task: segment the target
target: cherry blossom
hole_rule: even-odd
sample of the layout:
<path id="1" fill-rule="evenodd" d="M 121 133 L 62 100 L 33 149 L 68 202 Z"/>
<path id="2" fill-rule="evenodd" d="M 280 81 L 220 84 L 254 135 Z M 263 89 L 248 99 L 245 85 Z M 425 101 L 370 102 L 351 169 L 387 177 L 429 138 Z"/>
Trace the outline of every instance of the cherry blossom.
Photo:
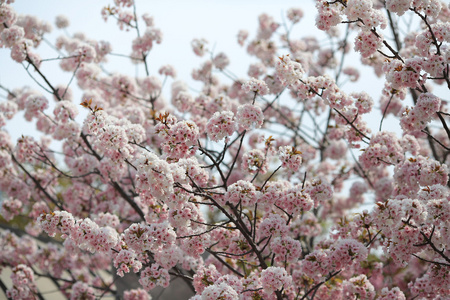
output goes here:
<path id="1" fill-rule="evenodd" d="M 14 11 L 20 7 L 11 0 L 0 0 L 0 46 L 19 70 L 26 70 L 17 87 L 6 84 L 15 71 L 8 65 L 0 85 L 0 245 L 1 287 L 9 299 L 45 299 L 48 291 L 41 286 L 42 280 L 52 280 L 59 297 L 74 299 L 121 298 L 147 300 L 158 297 L 157 287 L 184 299 L 446 299 L 450 293 L 450 191 L 449 186 L 450 140 L 448 101 L 450 49 L 450 7 L 442 1 L 416 0 L 341 0 L 315 0 L 315 28 L 308 27 L 306 8 L 282 7 L 282 17 L 263 12 L 254 20 L 257 28 L 232 33 L 249 59 L 240 59 L 218 39 L 189 37 L 195 60 L 182 53 L 185 45 L 179 44 L 179 55 L 164 60 L 165 31 L 155 27 L 159 18 L 144 11 L 142 2 L 130 0 L 112 0 L 100 11 L 99 20 L 115 19 L 103 25 L 121 31 L 127 37 L 109 41 L 93 39 L 93 32 L 78 33 L 70 10 L 52 20 L 56 30 L 46 20 Z M 180 60 L 189 70 L 180 69 Z"/>

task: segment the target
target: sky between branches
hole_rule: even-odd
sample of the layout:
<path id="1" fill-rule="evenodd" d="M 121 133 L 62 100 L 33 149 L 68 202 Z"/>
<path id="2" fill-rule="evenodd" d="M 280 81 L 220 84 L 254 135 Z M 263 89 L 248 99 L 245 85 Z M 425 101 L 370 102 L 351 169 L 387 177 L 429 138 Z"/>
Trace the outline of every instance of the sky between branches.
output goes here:
<path id="1" fill-rule="evenodd" d="M 160 1 L 137 1 L 137 9 L 140 14 L 145 12 L 154 17 L 155 26 L 163 31 L 163 44 L 155 44 L 149 56 L 148 61 L 151 75 L 158 75 L 157 71 L 161 65 L 172 64 L 177 70 L 177 79 L 185 81 L 195 94 L 198 83 L 192 80 L 191 71 L 207 59 L 198 57 L 193 54 L 190 43 L 194 38 L 204 38 L 209 41 L 209 47 L 214 53 L 225 52 L 231 60 L 229 70 L 241 78 L 248 79 L 247 71 L 249 64 L 257 60 L 248 56 L 243 47 L 238 46 L 236 36 L 240 29 L 248 30 L 251 37 L 255 35 L 258 22 L 258 16 L 263 13 L 271 15 L 280 23 L 286 22 L 285 13 L 290 7 L 302 7 L 305 16 L 300 23 L 295 26 L 291 34 L 291 39 L 314 34 L 324 43 L 328 42 L 324 34 L 315 28 L 314 20 L 317 13 L 312 0 L 285 0 L 281 1 L 259 0 L 240 1 L 236 0 L 225 1 L 211 0 L 175 1 Z M 84 32 L 89 39 L 104 40 L 111 42 L 115 54 L 130 55 L 131 42 L 137 33 L 133 31 L 120 31 L 112 17 L 106 23 L 101 17 L 100 12 L 103 7 L 109 5 L 112 1 L 92 1 L 86 0 L 70 1 L 47 0 L 39 2 L 31 0 L 22 0 L 12 4 L 18 14 L 31 14 L 52 24 L 54 29 L 51 34 L 46 35 L 46 40 L 52 44 L 59 35 L 65 34 L 72 35 L 78 32 Z M 0 84 L 11 89 L 29 85 L 39 90 L 39 88 L 28 75 L 23 67 L 11 60 L 9 49 L 0 49 Z M 362 67 L 356 54 L 352 54 L 347 64 L 359 67 L 363 75 L 357 84 L 346 83 L 344 87 L 345 91 L 366 91 L 376 100 L 383 85 L 382 81 L 377 79 L 372 70 Z M 138 77 L 144 76 L 144 69 L 142 65 L 133 65 L 129 59 L 121 57 L 110 57 L 105 69 L 112 73 L 119 72 Z M 53 84 L 68 84 L 72 74 L 61 71 L 58 67 L 59 61 L 42 63 L 42 69 Z M 23 134 L 40 136 L 30 123 L 25 123 L 19 113 L 7 127 L 13 141 Z M 59 55 L 44 42 L 37 51 L 42 59 L 55 58 Z M 57 29 L 54 25 L 56 15 L 66 15 L 71 22 L 66 32 Z M 76 88 L 76 83 L 72 82 L 71 87 L 74 93 L 74 101 L 82 103 L 82 93 Z M 164 90 L 164 96 L 170 97 L 170 80 Z M 380 117 L 374 117 L 369 123 L 378 124 Z M 81 111 L 78 121 L 82 122 L 86 112 Z M 283 55 L 283 49 L 279 49 L 279 55 Z M 283 34 L 283 28 L 278 31 Z"/>

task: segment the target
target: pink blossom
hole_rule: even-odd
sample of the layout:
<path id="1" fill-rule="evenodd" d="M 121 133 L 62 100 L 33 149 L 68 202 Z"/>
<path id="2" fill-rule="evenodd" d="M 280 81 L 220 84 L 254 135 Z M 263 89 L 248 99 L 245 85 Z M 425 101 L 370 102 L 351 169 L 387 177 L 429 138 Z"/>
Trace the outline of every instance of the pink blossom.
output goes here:
<path id="1" fill-rule="evenodd" d="M 297 23 L 302 19 L 303 15 L 304 14 L 302 9 L 300 8 L 290 8 L 287 12 L 287 16 L 290 21 L 294 23 Z"/>
<path id="2" fill-rule="evenodd" d="M 409 133 L 422 130 L 429 123 L 436 112 L 439 111 L 441 104 L 441 99 L 430 93 L 424 93 L 419 96 L 415 107 L 411 109 L 406 109 L 403 115 L 400 123 L 402 128 L 405 132 Z"/>
<path id="3" fill-rule="evenodd" d="M 17 199 L 6 199 L 2 201 L 2 203 L 0 213 L 3 218 L 7 221 L 8 221 L 12 220 L 15 216 L 20 214 L 22 206 L 22 202 Z"/>
<path id="4" fill-rule="evenodd" d="M 259 227 L 259 233 L 261 237 L 268 237 L 273 236 L 273 238 L 286 235 L 288 231 L 288 225 L 287 227 L 286 222 L 281 216 L 274 214 L 270 214 L 262 221 Z"/>
<path id="5" fill-rule="evenodd" d="M 278 77 L 283 84 L 290 85 L 301 79 L 304 73 L 304 71 L 301 64 L 295 61 L 291 60 L 290 55 L 286 55 L 279 58 L 276 65 L 276 73 Z"/>
<path id="6" fill-rule="evenodd" d="M 254 149 L 244 153 L 244 154 L 242 158 L 243 162 L 242 163 L 242 169 L 251 174 L 257 174 L 255 173 L 264 174 L 267 172 L 268 168 L 268 164 L 266 158 L 266 156 L 262 150 L 258 149 Z"/>
<path id="7" fill-rule="evenodd" d="M 208 43 L 206 39 L 194 39 L 193 41 L 192 39 L 191 45 L 193 50 L 196 55 L 201 57 L 202 56 L 208 51 L 206 44 Z"/>
<path id="8" fill-rule="evenodd" d="M 301 152 L 297 150 L 291 146 L 283 146 L 279 148 L 280 158 L 282 162 L 282 167 L 285 167 L 293 171 L 298 171 L 299 168 L 302 162 Z"/>
<path id="9" fill-rule="evenodd" d="M 11 278 L 13 287 L 5 292 L 7 297 L 15 300 L 22 299 L 34 299 L 34 295 L 37 291 L 36 285 L 34 281 L 34 273 L 32 269 L 27 266 L 23 264 L 20 264 L 15 267 L 12 270 Z"/>
<path id="10" fill-rule="evenodd" d="M 287 274 L 286 270 L 284 268 L 276 267 L 269 267 L 261 272 L 261 283 L 266 292 L 271 293 L 278 290 L 281 290 L 283 287 L 286 288 L 291 284 L 292 284 L 292 280 L 291 276 Z"/>
<path id="11" fill-rule="evenodd" d="M 70 299 L 73 300 L 79 300 L 83 299 L 94 300 L 95 296 L 93 288 L 88 286 L 89 285 L 81 281 L 77 281 L 72 287 L 72 291 Z"/>
<path id="12" fill-rule="evenodd" d="M 239 126 L 245 130 L 251 129 L 252 127 L 259 128 L 261 127 L 264 121 L 264 116 L 260 107 L 258 106 L 253 105 L 249 104 L 244 104 L 246 105 L 240 105 L 238 108 L 236 115 L 236 121 Z"/>
<path id="13" fill-rule="evenodd" d="M 318 14 L 316 17 L 316 26 L 321 30 L 329 30 L 333 26 L 339 24 L 342 20 L 341 14 L 344 7 L 338 3 L 327 4 L 329 2 L 325 0 L 321 0 L 316 2 L 316 7 L 318 10 Z"/>
<path id="14" fill-rule="evenodd" d="M 202 293 L 202 300 L 213 300 L 217 299 L 232 300 L 238 300 L 239 298 L 238 293 L 231 287 L 225 283 L 221 283 L 216 285 L 216 284 L 208 286 Z"/>
<path id="15" fill-rule="evenodd" d="M 211 140 L 216 141 L 216 142 L 228 136 L 231 136 L 235 130 L 235 120 L 233 112 L 229 111 L 223 111 L 221 112 L 215 112 L 213 116 L 209 120 L 206 127 L 206 131 Z"/>
<path id="16" fill-rule="evenodd" d="M 261 96 L 265 95 L 269 93 L 269 90 L 266 83 L 264 81 L 256 79 L 257 78 L 253 78 L 243 84 L 242 86 L 242 90 L 248 93 L 251 92 L 253 92 Z"/>
<path id="17" fill-rule="evenodd" d="M 3 30 L 0 35 L 1 41 L 5 46 L 10 47 L 14 46 L 14 45 L 20 41 L 21 41 L 25 34 L 23 28 L 15 25 L 12 26 Z"/>
<path id="18" fill-rule="evenodd" d="M 230 63 L 229 59 L 225 53 L 221 52 L 214 57 L 213 62 L 214 66 L 220 70 L 222 70 L 226 68 L 229 64 Z"/>
<path id="19" fill-rule="evenodd" d="M 169 65 L 165 65 L 161 67 L 158 72 L 159 72 L 159 74 L 172 77 L 175 78 L 176 76 L 176 72 L 173 66 Z"/>
<path id="20" fill-rule="evenodd" d="M 238 44 L 242 46 L 243 46 L 245 41 L 248 37 L 249 34 L 248 31 L 244 30 L 240 30 L 238 34 Z"/>
<path id="21" fill-rule="evenodd" d="M 114 265 L 117 269 L 117 275 L 123 277 L 124 273 L 128 273 L 132 270 L 135 274 L 136 273 L 142 268 L 142 264 L 137 258 L 136 252 L 123 249 L 117 254 L 117 255 L 114 260 Z"/>
<path id="22" fill-rule="evenodd" d="M 265 13 L 259 14 L 255 31 L 239 30 L 236 41 L 250 57 L 239 66 L 230 63 L 235 57 L 219 48 L 226 46 L 219 40 L 214 48 L 204 39 L 194 39 L 191 44 L 194 55 L 206 57 L 183 79 L 175 81 L 176 69 L 153 48 L 163 42 L 163 32 L 154 26 L 156 18 L 141 12 L 132 0 L 114 0 L 99 13 L 105 20 L 111 16 L 130 39 L 117 35 L 116 41 L 95 40 L 90 33 L 75 32 L 53 37 L 50 23 L 35 16 L 15 14 L 11 0 L 0 0 L 0 46 L 10 53 L 10 60 L 32 77 L 35 87 L 46 93 L 6 85 L 15 67 L 2 68 L 8 73 L 0 88 L 0 182 L 2 226 L 14 229 L 0 229 L 0 266 L 11 271 L 11 282 L 6 284 L 6 296 L 12 299 L 30 299 L 47 296 L 35 282 L 34 273 L 54 279 L 62 298 L 87 299 L 115 296 L 130 300 L 150 300 L 150 291 L 158 286 L 177 290 L 180 276 L 195 292 L 191 299 L 348 299 L 442 299 L 450 295 L 450 272 L 448 266 L 450 219 L 448 105 L 446 95 L 450 57 L 450 7 L 441 1 L 421 0 L 316 0 L 316 28 L 325 31 L 324 39 L 305 23 L 303 8 L 286 9 L 280 20 Z M 25 135 L 13 142 L 8 131 L 31 129 L 35 126 L 40 135 Z M 172 62 L 190 64 L 181 44 Z M 64 34 L 69 25 L 68 17 L 58 16 L 54 23 Z M 140 288 L 121 284 L 134 276 Z M 47 47 L 54 49 L 56 54 L 40 58 Z M 61 79 L 53 68 L 67 72 Z M 121 61 L 120 69 L 108 62 Z M 121 58 L 126 47 L 130 55 Z M 17 123 L 21 117 L 30 123 Z"/>
<path id="23" fill-rule="evenodd" d="M 69 21 L 67 17 L 63 15 L 58 15 L 56 18 L 55 23 L 57 28 L 61 29 L 63 28 L 67 28 L 69 25 Z"/>
<path id="24" fill-rule="evenodd" d="M 294 263 L 300 258 L 302 251 L 301 245 L 299 241 L 295 240 L 289 236 L 283 236 L 281 237 L 276 237 L 272 239 L 271 243 L 271 247 L 275 255 L 276 253 L 275 261 L 281 262 L 285 262 Z"/>
<path id="25" fill-rule="evenodd" d="M 366 275 L 359 275 L 348 280 L 343 283 L 343 293 L 344 297 L 346 297 L 350 299 L 354 297 L 354 295 L 358 295 L 363 299 L 374 299 L 376 293 L 374 287 L 371 283 L 367 278 Z"/>
<path id="26" fill-rule="evenodd" d="M 145 290 L 141 289 L 131 289 L 133 290 L 129 290 L 125 291 L 123 296 L 124 298 L 124 300 L 151 300 L 151 297 Z"/>
<path id="27" fill-rule="evenodd" d="M 355 39 L 355 50 L 361 53 L 362 57 L 369 57 L 374 54 L 377 50 L 381 48 L 383 39 L 381 35 L 380 34 L 376 35 L 374 32 L 370 31 L 360 31 L 358 35 Z"/>
<path id="28" fill-rule="evenodd" d="M 193 282 L 195 290 L 199 294 L 203 292 L 208 286 L 212 286 L 220 276 L 220 273 L 219 273 L 214 265 L 209 265 L 207 266 L 200 266 L 198 270 L 194 276 L 194 282 Z"/>
<path id="29" fill-rule="evenodd" d="M 224 199 L 230 203 L 235 206 L 240 203 L 244 206 L 250 206 L 255 204 L 257 200 L 258 194 L 254 185 L 247 181 L 239 180 L 239 181 L 231 185 L 230 186 L 225 194 L 225 198 Z"/>

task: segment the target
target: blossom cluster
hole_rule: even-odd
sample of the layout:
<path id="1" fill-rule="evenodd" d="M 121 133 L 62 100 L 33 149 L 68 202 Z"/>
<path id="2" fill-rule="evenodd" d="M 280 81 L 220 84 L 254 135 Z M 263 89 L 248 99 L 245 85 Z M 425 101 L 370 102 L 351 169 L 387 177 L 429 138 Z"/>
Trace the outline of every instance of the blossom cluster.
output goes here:
<path id="1" fill-rule="evenodd" d="M 161 64 L 155 45 L 163 43 L 163 32 L 155 27 L 154 17 L 140 12 L 134 0 L 114 0 L 100 12 L 105 21 L 112 17 L 129 37 L 128 55 L 119 54 L 114 41 L 95 40 L 82 33 L 68 34 L 72 26 L 66 16 L 56 16 L 57 36 L 53 43 L 50 24 L 35 17 L 16 14 L 12 0 L 0 0 L 0 46 L 22 65 L 46 95 L 29 87 L 9 88 L 0 83 L 0 189 L 1 193 L 0 266 L 11 270 L 11 284 L 3 288 L 10 299 L 44 298 L 35 276 L 51 278 L 65 298 L 88 299 L 107 297 L 149 300 L 156 287 L 177 291 L 182 282 L 191 288 L 182 297 L 194 299 L 444 299 L 450 292 L 449 250 L 450 242 L 449 136 L 446 91 L 449 86 L 450 7 L 440 0 L 360 0 L 316 1 L 318 34 L 292 29 L 306 21 L 302 8 L 288 8 L 283 22 L 265 13 L 258 16 L 255 34 L 245 30 L 237 31 L 237 42 L 251 57 L 251 63 L 242 69 L 248 78 L 235 76 L 230 56 L 201 37 L 190 42 L 199 62 L 190 73 L 196 87 L 176 78 L 175 66 Z M 42 136 L 23 135 L 14 143 L 8 132 L 11 121 L 21 116 L 34 124 Z M 112 57 L 133 63 L 136 74 L 126 74 L 127 68 L 110 73 Z M 371 71 L 379 78 L 379 95 L 359 82 Z M 40 58 L 42 41 L 51 45 L 56 57 Z M 67 75 L 68 80 L 50 75 L 51 61 Z M 358 55 L 366 68 L 363 73 L 352 55 Z"/>
<path id="2" fill-rule="evenodd" d="M 435 114 L 440 110 L 441 104 L 441 99 L 430 93 L 423 93 L 418 97 L 416 105 L 412 109 L 407 108 L 404 112 L 400 121 L 400 124 L 404 132 L 408 133 L 412 133 L 423 130 L 431 121 Z"/>

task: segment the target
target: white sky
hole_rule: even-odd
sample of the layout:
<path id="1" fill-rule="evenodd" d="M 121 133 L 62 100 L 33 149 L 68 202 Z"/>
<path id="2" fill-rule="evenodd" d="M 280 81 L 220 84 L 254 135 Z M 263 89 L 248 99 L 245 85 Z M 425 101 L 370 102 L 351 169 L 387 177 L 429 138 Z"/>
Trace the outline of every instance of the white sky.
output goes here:
<path id="1" fill-rule="evenodd" d="M 316 13 L 313 0 L 284 0 L 280 1 L 264 0 L 248 0 L 244 1 L 234 0 L 223 1 L 215 0 L 157 0 L 151 1 L 137 0 L 137 10 L 141 15 L 145 12 L 154 17 L 155 26 L 163 31 L 163 44 L 155 44 L 148 58 L 150 73 L 155 76 L 160 66 L 166 64 L 174 65 L 178 74 L 177 78 L 187 82 L 192 87 L 196 84 L 191 78 L 192 69 L 198 67 L 207 57 L 199 58 L 193 54 L 190 44 L 193 38 L 204 38 L 208 40 L 210 48 L 214 47 L 215 52 L 225 52 L 231 60 L 230 71 L 245 78 L 248 65 L 256 60 L 246 55 L 245 48 L 238 46 L 236 36 L 240 29 L 248 30 L 251 37 L 255 35 L 258 23 L 258 16 L 265 12 L 273 16 L 280 23 L 290 7 L 302 7 L 305 13 L 304 19 L 294 32 L 309 32 L 313 27 Z M 101 17 L 100 12 L 102 7 L 112 4 L 114 1 L 105 1 L 79 0 L 75 1 L 47 0 L 42 1 L 28 0 L 18 0 L 12 5 L 18 14 L 30 14 L 47 21 L 53 26 L 53 32 L 45 38 L 53 44 L 57 36 L 65 33 L 53 25 L 57 15 L 66 15 L 71 23 L 67 31 L 71 35 L 77 32 L 82 32 L 91 39 L 111 41 L 113 48 L 113 52 L 127 55 L 131 54 L 131 41 L 137 34 L 133 31 L 119 31 L 115 21 L 112 17 L 105 23 Z M 11 60 L 9 49 L 0 49 L 0 84 L 11 89 L 27 85 L 40 89 L 29 77 L 22 66 Z M 143 64 L 136 68 L 127 58 L 111 57 L 106 67 L 107 71 L 127 73 L 132 76 L 144 76 Z M 52 83 L 65 84 L 69 82 L 71 74 L 59 71 L 57 66 L 58 62 L 44 62 L 41 68 Z M 19 115 L 7 127 L 14 141 L 23 134 L 37 135 L 31 128 L 35 126 L 25 122 Z M 42 59 L 58 57 L 57 53 L 43 43 L 37 51 Z M 75 89 L 76 84 L 72 84 L 76 103 L 82 101 L 80 92 Z"/>
<path id="2" fill-rule="evenodd" d="M 169 63 L 175 66 L 181 79 L 190 78 L 191 69 L 206 59 L 197 57 L 192 53 L 190 43 L 193 38 L 206 38 L 210 43 L 210 47 L 215 46 L 216 52 L 225 51 L 231 59 L 234 67 L 242 69 L 246 72 L 247 64 L 235 63 L 236 59 L 249 58 L 245 54 L 245 49 L 237 45 L 236 40 L 237 32 L 241 29 L 246 29 L 254 35 L 258 24 L 257 17 L 264 12 L 268 13 L 275 17 L 277 21 L 281 21 L 281 17 L 289 7 L 298 7 L 300 2 L 305 14 L 305 19 L 301 24 L 299 30 L 303 30 L 305 25 L 311 28 L 314 23 L 315 11 L 313 0 L 294 1 L 290 0 L 277 1 L 265 0 L 250 0 L 244 1 L 230 0 L 226 1 L 204 0 L 176 1 L 172 0 L 161 1 L 141 1 L 137 0 L 137 12 L 146 12 L 153 16 L 155 21 L 155 26 L 163 31 L 163 44 L 155 45 L 149 57 L 150 72 L 155 74 L 160 65 Z M 75 1 L 47 0 L 42 1 L 28 0 L 19 0 L 12 5 L 19 14 L 32 14 L 53 24 L 56 16 L 62 14 L 67 16 L 72 21 L 68 31 L 70 35 L 76 32 L 84 32 L 90 39 L 105 40 L 112 42 L 114 53 L 129 54 L 132 38 L 136 36 L 134 31 L 127 32 L 118 30 L 115 20 L 111 18 L 105 23 L 101 18 L 100 9 L 114 1 L 103 1 L 79 0 Z M 123 67 L 131 67 L 134 76 L 134 70 L 128 59 L 120 59 L 118 64 L 108 70 L 124 70 Z M 10 60 L 8 50 L 0 49 L 0 61 L 2 66 Z M 0 76 L 1 82 L 19 85 L 14 79 L 8 78 L 1 71 Z M 54 28 L 53 34 L 46 38 L 51 41 L 62 32 Z"/>
<path id="3" fill-rule="evenodd" d="M 245 79 L 248 65 L 256 60 L 246 54 L 245 50 L 236 43 L 236 35 L 240 29 L 249 30 L 251 39 L 256 33 L 259 15 L 265 12 L 274 17 L 276 21 L 282 22 L 287 10 L 292 7 L 301 7 L 304 12 L 304 18 L 295 28 L 291 35 L 294 39 L 309 35 L 322 36 L 314 26 L 316 11 L 313 0 L 240 0 L 191 0 L 187 1 L 173 0 L 155 0 L 149 1 L 137 0 L 137 10 L 140 15 L 145 12 L 154 17 L 155 26 L 163 31 L 163 44 L 155 44 L 148 58 L 151 75 L 157 75 L 157 71 L 161 65 L 170 64 L 174 65 L 178 74 L 177 78 L 187 82 L 192 87 L 197 88 L 198 84 L 191 79 L 191 72 L 207 59 L 206 57 L 199 58 L 193 54 L 190 43 L 194 37 L 208 39 L 210 48 L 214 47 L 216 53 L 225 52 L 232 61 L 228 69 Z M 112 4 L 114 0 L 79 0 L 75 1 L 61 0 L 18 0 L 12 5 L 19 14 L 32 14 L 53 24 L 56 16 L 62 14 L 67 16 L 72 23 L 66 31 L 71 35 L 77 32 L 84 32 L 88 38 L 111 41 L 113 48 L 113 52 L 127 55 L 131 54 L 131 41 L 137 34 L 133 31 L 119 31 L 115 21 L 112 17 L 105 23 L 99 14 L 102 7 Z M 0 83 L 9 88 L 14 88 L 29 85 L 39 89 L 20 65 L 10 59 L 10 49 L 0 49 Z M 377 103 L 384 82 L 375 77 L 374 73 L 369 67 L 362 67 L 360 81 L 355 84 L 349 83 L 343 87 L 346 92 L 354 92 L 367 91 Z M 127 58 L 111 57 L 106 69 L 111 72 L 119 72 L 134 76 L 144 76 L 143 65 L 133 66 Z M 72 74 L 59 71 L 56 62 L 44 62 L 41 68 L 53 84 L 68 84 Z M 36 132 L 30 129 L 35 126 L 25 122 L 19 114 L 7 127 L 14 141 L 23 133 L 36 136 Z M 57 53 L 44 44 L 37 50 L 42 59 L 57 57 Z M 376 133 L 381 116 L 367 115 L 367 121 L 373 124 L 372 128 Z M 352 54 L 346 61 L 345 65 L 359 66 L 359 56 Z M 54 26 L 54 31 L 45 38 L 53 43 L 57 36 L 65 33 Z M 80 93 L 73 82 L 74 102 L 79 103 L 83 100 Z M 400 127 L 390 118 L 384 122 L 384 128 Z M 167 85 L 165 91 L 166 99 L 170 96 L 168 92 L 170 85 Z M 279 55 L 285 54 L 280 48 Z M 344 24 L 340 30 L 345 30 Z M 5 94 L 0 91 L 0 96 Z"/>

